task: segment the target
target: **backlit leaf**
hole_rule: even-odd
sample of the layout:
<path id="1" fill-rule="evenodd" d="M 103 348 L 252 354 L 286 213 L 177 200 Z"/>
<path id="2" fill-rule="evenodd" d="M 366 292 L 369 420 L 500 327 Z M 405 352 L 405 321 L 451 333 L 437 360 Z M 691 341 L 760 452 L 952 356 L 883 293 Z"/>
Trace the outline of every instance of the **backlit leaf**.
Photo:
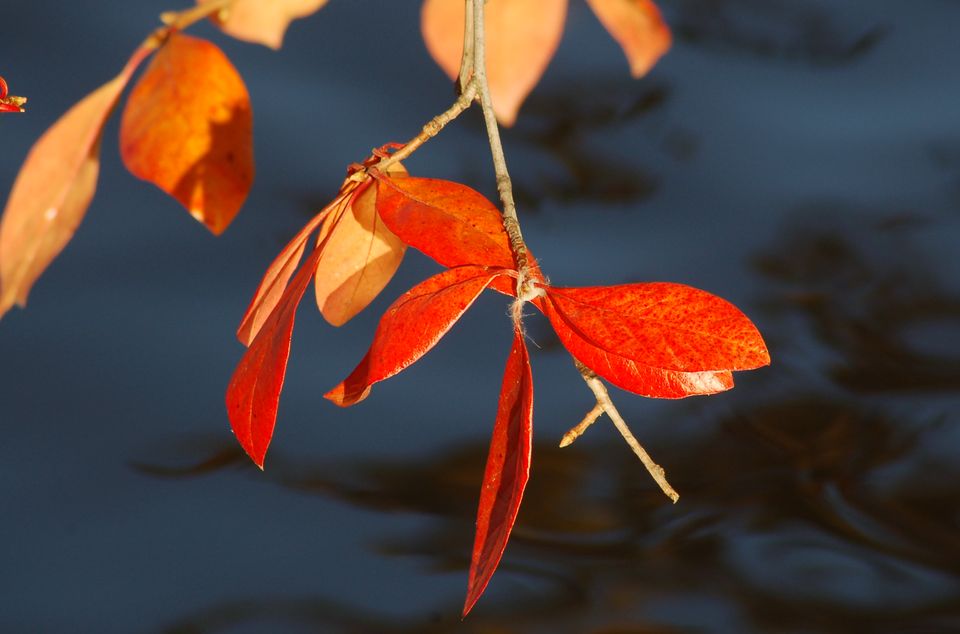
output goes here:
<path id="1" fill-rule="evenodd" d="M 229 7 L 214 14 L 211 19 L 226 33 L 241 40 L 262 44 L 275 49 L 280 49 L 287 28 L 293 20 L 311 15 L 325 5 L 328 0 L 235 0 Z M 197 4 L 204 4 L 212 0 L 199 0 Z"/>
<path id="2" fill-rule="evenodd" d="M 143 47 L 135 52 L 120 74 L 77 103 L 45 132 L 31 149 L 16 179 L 0 223 L 0 317 L 14 304 L 25 305 L 30 289 L 39 276 L 68 243 L 82 220 L 95 192 L 99 168 L 99 153 L 102 130 L 120 95 L 138 65 L 154 49 Z"/>
<path id="3" fill-rule="evenodd" d="M 530 362 L 523 335 L 519 328 L 515 327 L 513 344 L 506 365 L 495 424 L 483 480 L 477 516 L 475 541 L 471 561 L 467 594 L 462 616 L 467 615 L 486 588 L 501 559 L 514 524 L 529 476 L 531 461 L 533 390 Z"/>
<path id="4" fill-rule="evenodd" d="M 380 292 L 394 275 L 402 260 L 406 246 L 381 220 L 376 209 L 377 186 L 365 183 L 352 198 L 346 210 L 335 222 L 331 220 L 318 238 L 326 241 L 315 279 L 316 299 L 321 312 L 328 322 L 335 326 L 343 325 L 368 305 Z"/>
<path id="5" fill-rule="evenodd" d="M 322 251 L 316 248 L 311 254 L 287 288 L 240 361 L 232 377 L 226 392 L 226 406 L 231 426 L 240 444 L 255 463 L 261 468 L 275 428 L 280 394 L 284 383 L 296 311 L 309 283 Z"/>
<path id="6" fill-rule="evenodd" d="M 486 66 L 492 101 L 499 120 L 505 125 L 512 125 L 523 101 L 539 80 L 554 54 L 561 39 L 567 8 L 567 0 L 487 0 L 485 13 L 486 30 Z M 461 0 L 424 0 L 421 17 L 422 32 L 429 53 L 452 80 L 459 74 L 463 43 L 465 3 Z"/>
<path id="7" fill-rule="evenodd" d="M 454 267 L 468 264 L 507 268 L 515 268 L 514 260 L 498 209 L 480 193 L 462 184 L 436 179 L 409 177 L 387 178 L 377 172 L 372 172 L 378 181 L 377 209 L 384 222 L 402 241 L 447 267 Z"/>
<path id="8" fill-rule="evenodd" d="M 369 351 L 350 375 L 324 396 L 339 406 L 346 407 L 366 398 L 372 385 L 396 374 L 416 361 L 433 348 L 467 310 L 481 293 L 496 277 L 506 274 L 505 270 L 479 266 L 464 266 L 449 269 L 422 282 L 400 297 L 384 314 L 379 324 Z"/>
<path id="9" fill-rule="evenodd" d="M 709 293 L 686 285 L 670 283 L 641 283 L 615 286 L 575 288 L 546 288 L 549 298 L 567 323 L 589 342 L 627 358 L 655 368 L 684 372 L 752 369 L 768 364 L 770 360 L 765 344 L 753 323 L 738 309 L 729 302 Z"/>
<path id="10" fill-rule="evenodd" d="M 587 0 L 601 22 L 623 49 L 630 65 L 632 76 L 639 77 L 644 76 L 671 46 L 671 33 L 663 20 L 659 10 L 651 0 Z"/>
<path id="11" fill-rule="evenodd" d="M 236 215 L 245 200 L 253 180 L 252 115 L 248 93 L 240 76 L 220 49 L 208 41 L 176 33 L 170 37 L 131 92 L 122 117 L 120 135 L 120 154 L 129 171 L 140 178 L 150 181 L 175 198 L 214 234 L 223 232 Z"/>

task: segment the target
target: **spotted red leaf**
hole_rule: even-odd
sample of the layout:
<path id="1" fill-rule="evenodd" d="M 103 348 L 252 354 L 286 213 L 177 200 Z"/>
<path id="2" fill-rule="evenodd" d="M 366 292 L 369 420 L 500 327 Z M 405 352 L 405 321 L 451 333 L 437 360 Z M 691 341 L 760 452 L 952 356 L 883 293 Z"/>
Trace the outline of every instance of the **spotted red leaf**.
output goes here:
<path id="1" fill-rule="evenodd" d="M 449 269 L 422 282 L 404 294 L 385 312 L 379 324 L 369 351 L 350 375 L 326 394 L 325 398 L 342 407 L 350 406 L 366 398 L 372 385 L 396 374 L 416 361 L 434 347 L 494 279 L 507 274 L 505 269 L 469 265 Z"/>
<path id="2" fill-rule="evenodd" d="M 513 344 L 506 365 L 495 424 L 482 485 L 477 517 L 475 542 L 472 555 L 467 594 L 463 612 L 464 617 L 483 593 L 500 561 L 515 522 L 529 474 L 531 461 L 533 390 L 530 362 L 523 335 L 519 328 L 515 327 Z"/>

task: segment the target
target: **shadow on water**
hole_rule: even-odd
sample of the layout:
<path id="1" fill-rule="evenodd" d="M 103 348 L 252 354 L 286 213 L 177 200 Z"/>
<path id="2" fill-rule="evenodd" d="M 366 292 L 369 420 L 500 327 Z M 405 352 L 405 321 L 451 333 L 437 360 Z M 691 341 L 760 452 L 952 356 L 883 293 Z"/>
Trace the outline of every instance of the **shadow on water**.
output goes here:
<path id="1" fill-rule="evenodd" d="M 671 23 L 678 38 L 695 44 L 731 50 L 764 58 L 792 59 L 818 65 L 839 65 L 855 61 L 873 49 L 889 32 L 888 26 L 875 24 L 850 24 L 826 8 L 830 4 L 796 0 L 675 0 L 670 3 L 664 3 L 670 13 Z"/>
<path id="2" fill-rule="evenodd" d="M 753 259 L 764 284 L 762 303 L 770 312 L 773 339 L 789 340 L 787 331 L 798 318 L 831 353 L 833 387 L 793 384 L 785 374 L 770 375 L 764 402 L 706 408 L 708 424 L 653 450 L 682 496 L 678 506 L 668 505 L 627 450 L 596 433 L 565 450 L 540 441 L 534 449 L 532 477 L 512 540 L 497 578 L 508 594 L 492 592 L 465 623 L 446 608 L 404 622 L 310 597 L 219 603 L 169 624 L 168 632 L 218 632 L 267 620 L 329 631 L 426 632 L 562 632 L 776 631 L 780 632 L 955 631 L 960 627 L 960 526 L 955 504 L 960 497 L 960 466 L 928 449 L 945 443 L 956 413 L 916 407 L 931 389 L 950 395 L 958 390 L 957 351 L 935 346 L 912 326 L 929 319 L 957 319 L 960 301 L 938 281 L 937 269 L 913 246 L 911 231 L 933 220 L 907 214 L 871 221 L 831 206 L 801 209 L 775 242 Z M 386 514 L 426 518 L 418 532 L 383 537 L 368 546 L 383 557 L 416 557 L 430 574 L 467 570 L 477 494 L 487 447 L 479 442 L 420 457 L 318 466 L 297 464 L 277 454 L 266 477 L 278 486 Z M 223 440 L 181 443 L 203 457 L 192 463 L 157 464 L 156 457 L 134 466 L 143 475 L 167 478 L 196 477 L 244 462 L 241 452 Z M 892 394 L 905 406 L 899 409 L 872 399 L 874 393 Z M 892 248 L 904 255 L 896 263 L 883 256 Z"/>

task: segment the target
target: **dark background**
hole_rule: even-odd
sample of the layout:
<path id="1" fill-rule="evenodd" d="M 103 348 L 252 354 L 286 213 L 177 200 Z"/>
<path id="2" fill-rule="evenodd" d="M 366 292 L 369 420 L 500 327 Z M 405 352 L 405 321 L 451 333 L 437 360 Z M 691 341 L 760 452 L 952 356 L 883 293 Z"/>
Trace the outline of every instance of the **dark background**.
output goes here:
<path id="1" fill-rule="evenodd" d="M 690 283 L 732 300 L 754 319 L 770 344 L 773 366 L 739 376 L 736 390 L 710 398 L 654 402 L 616 391 L 615 401 L 682 495 L 671 506 L 605 420 L 569 449 L 556 449 L 559 438 L 592 405 L 589 393 L 540 316 L 529 319 L 536 390 L 534 472 L 512 541 L 486 595 L 466 622 L 460 621 L 479 485 L 510 333 L 504 297 L 486 295 L 435 351 L 351 410 L 339 410 L 320 397 L 363 355 L 382 308 L 437 267 L 413 251 L 377 304 L 341 330 L 326 326 L 307 297 L 298 319 L 280 418 L 264 474 L 242 456 L 227 425 L 222 392 L 242 351 L 233 331 L 264 269 L 290 236 L 334 194 L 347 165 L 385 142 L 406 140 L 453 99 L 450 84 L 428 58 L 418 32 L 419 2 L 334 0 L 317 15 L 294 24 L 280 53 L 228 39 L 205 24 L 193 30 L 221 44 L 243 75 L 254 100 L 257 177 L 248 203 L 226 235 L 216 240 L 159 190 L 126 174 L 117 156 L 115 119 L 106 129 L 99 193 L 75 239 L 36 285 L 26 311 L 13 310 L 0 324 L 0 631 L 7 632 L 944 632 L 960 630 L 960 268 L 960 37 L 960 4 L 950 0 L 662 0 L 677 43 L 649 77 L 631 81 L 621 52 L 582 1 L 572 0 L 562 47 L 505 140 L 528 242 L 555 284 L 580 285 L 661 280 Z M 30 144 L 72 103 L 114 75 L 169 3 L 37 0 L 4 4 L 0 14 L 0 69 L 14 93 L 30 97 L 28 114 L 0 116 L 0 190 L 8 191 Z M 407 162 L 412 174 L 459 179 L 493 196 L 492 170 L 478 115 L 471 111 Z"/>

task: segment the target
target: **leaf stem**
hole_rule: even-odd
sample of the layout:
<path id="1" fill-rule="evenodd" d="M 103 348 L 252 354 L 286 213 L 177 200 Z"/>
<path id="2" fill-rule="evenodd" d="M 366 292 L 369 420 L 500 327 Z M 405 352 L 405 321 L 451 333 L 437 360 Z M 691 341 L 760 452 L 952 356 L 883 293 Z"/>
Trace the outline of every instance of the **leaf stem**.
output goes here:
<path id="1" fill-rule="evenodd" d="M 522 236 L 512 189 L 512 184 L 506 162 L 493 105 L 486 73 L 485 52 L 485 33 L 484 18 L 485 0 L 469 0 L 469 4 L 472 8 L 473 81 L 477 86 L 478 96 L 485 124 L 495 172 L 498 192 L 503 206 L 503 223 L 509 239 L 516 263 L 519 276 L 517 282 L 517 295 L 521 302 L 536 292 L 530 279 L 527 255 L 527 248 Z M 515 309 L 514 314 L 516 319 L 520 311 Z"/>
<path id="2" fill-rule="evenodd" d="M 584 380 L 595 396 L 597 405 L 604 412 L 608 415 L 629 446 L 642 462 L 651 476 L 663 491 L 675 504 L 679 500 L 679 495 L 667 481 L 664 469 L 654 461 L 643 447 L 632 434 L 627 424 L 613 403 L 605 386 L 595 373 L 575 359 L 575 363 Z M 564 441 L 570 435 L 579 429 L 579 433 L 567 443 L 571 442 L 591 424 L 596 418 L 587 423 L 590 413 L 587 418 L 564 436 Z"/>

